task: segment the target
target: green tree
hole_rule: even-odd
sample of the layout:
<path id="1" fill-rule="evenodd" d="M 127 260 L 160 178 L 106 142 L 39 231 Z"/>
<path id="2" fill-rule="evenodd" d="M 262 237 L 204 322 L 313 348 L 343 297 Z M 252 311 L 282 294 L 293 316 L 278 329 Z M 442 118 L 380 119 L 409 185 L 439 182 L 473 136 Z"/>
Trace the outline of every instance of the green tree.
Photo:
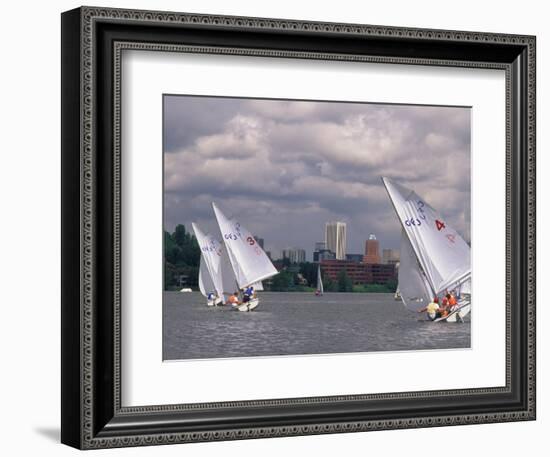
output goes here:
<path id="1" fill-rule="evenodd" d="M 333 281 L 329 276 L 323 273 L 322 276 L 323 283 L 324 289 L 327 292 L 338 292 L 338 283 L 337 281 Z"/>
<path id="2" fill-rule="evenodd" d="M 200 257 L 200 248 L 194 235 L 190 234 L 182 224 L 178 224 L 172 234 L 164 230 L 164 259 L 165 263 L 164 270 L 164 283 L 165 289 L 174 289 L 178 284 L 178 278 L 182 275 L 187 276 L 187 286 L 193 287 L 197 287 L 198 283 L 198 276 Z"/>
<path id="3" fill-rule="evenodd" d="M 309 286 L 316 287 L 317 281 L 317 270 L 318 266 L 316 263 L 308 262 L 304 262 L 299 264 L 299 271 L 306 280 Z"/>
<path id="4" fill-rule="evenodd" d="M 387 289 L 392 292 L 395 292 L 397 288 L 397 280 L 395 279 L 392 279 L 388 280 L 386 284 L 385 284 Z"/>
<path id="5" fill-rule="evenodd" d="M 346 270 L 344 269 L 343 269 L 339 272 L 338 277 L 338 291 L 341 292 L 351 292 L 353 289 L 353 285 L 352 281 L 347 274 Z"/>
<path id="6" fill-rule="evenodd" d="M 294 285 L 294 275 L 293 273 L 283 270 L 278 274 L 274 276 L 271 282 L 271 291 L 287 291 L 292 289 Z"/>
<path id="7" fill-rule="evenodd" d="M 189 236 L 184 225 L 180 224 L 178 224 L 175 228 L 175 230 L 173 234 L 172 233 L 172 237 L 175 243 L 180 247 L 184 247 L 184 246 L 188 241 L 188 236 Z"/>
<path id="8" fill-rule="evenodd" d="M 165 261 L 172 264 L 176 263 L 180 254 L 180 249 L 174 241 L 172 236 L 166 231 L 164 231 L 164 247 Z"/>

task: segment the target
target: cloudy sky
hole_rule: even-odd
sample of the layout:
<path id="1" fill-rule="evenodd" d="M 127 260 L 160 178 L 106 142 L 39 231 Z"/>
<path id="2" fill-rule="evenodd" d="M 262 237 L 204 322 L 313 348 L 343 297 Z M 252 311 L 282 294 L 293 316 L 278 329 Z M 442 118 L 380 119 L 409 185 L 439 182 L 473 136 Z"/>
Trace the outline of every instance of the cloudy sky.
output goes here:
<path id="1" fill-rule="evenodd" d="M 312 258 L 314 242 L 324 240 L 324 222 L 335 220 L 347 222 L 347 253 L 362 253 L 369 234 L 374 233 L 380 241 L 381 248 L 399 248 L 400 226 L 380 178 L 386 175 L 413 189 L 443 215 L 445 219 L 469 241 L 470 235 L 470 108 L 299 101 L 183 96 L 164 96 L 164 184 L 165 228 L 171 231 L 178 222 L 189 227 L 194 221 L 207 230 L 216 231 L 211 202 L 215 201 L 225 214 L 239 218 L 250 231 L 265 239 L 266 248 L 276 253 L 287 246 L 306 249 L 308 259 Z"/>

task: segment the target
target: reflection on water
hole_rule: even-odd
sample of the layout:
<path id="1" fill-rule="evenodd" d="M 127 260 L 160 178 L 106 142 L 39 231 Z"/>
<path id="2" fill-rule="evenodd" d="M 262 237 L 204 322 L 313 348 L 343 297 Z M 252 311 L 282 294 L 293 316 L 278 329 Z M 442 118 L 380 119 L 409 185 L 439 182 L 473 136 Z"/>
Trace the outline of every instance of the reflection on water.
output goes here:
<path id="1" fill-rule="evenodd" d="M 163 308 L 163 360 L 206 358 L 314 354 L 431 349 L 470 348 L 470 323 L 433 323 L 423 320 L 424 316 L 409 311 L 390 294 L 328 293 L 321 297 L 308 293 L 278 293 L 260 292 L 260 305 L 255 311 L 247 313 L 232 310 L 227 307 L 208 308 L 203 297 L 198 293 L 165 292 Z"/>

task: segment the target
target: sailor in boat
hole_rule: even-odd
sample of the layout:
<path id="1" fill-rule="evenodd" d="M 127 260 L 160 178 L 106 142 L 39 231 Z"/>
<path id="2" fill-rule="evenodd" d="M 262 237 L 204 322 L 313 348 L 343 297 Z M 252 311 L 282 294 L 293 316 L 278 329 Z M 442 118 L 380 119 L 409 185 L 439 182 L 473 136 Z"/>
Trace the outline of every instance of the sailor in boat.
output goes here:
<path id="1" fill-rule="evenodd" d="M 243 294 L 243 298 L 242 302 L 244 303 L 248 303 L 254 296 L 254 290 L 253 286 L 249 286 L 244 290 Z"/>
<path id="2" fill-rule="evenodd" d="M 238 295 L 239 295 L 238 291 L 229 296 L 228 301 L 228 302 L 231 306 L 236 307 L 240 304 L 239 301 Z"/>
<path id="3" fill-rule="evenodd" d="M 451 296 L 448 292 L 445 296 L 444 294 L 438 314 L 438 317 L 447 317 L 449 314 L 451 310 L 450 300 Z"/>
<path id="4" fill-rule="evenodd" d="M 456 299 L 454 291 L 447 295 L 448 299 L 448 303 L 450 313 L 451 312 L 455 310 L 457 306 L 457 299 Z"/>
<path id="5" fill-rule="evenodd" d="M 427 318 L 432 321 L 441 316 L 440 313 L 439 300 L 437 296 L 426 306 L 418 310 L 419 314 L 420 313 L 426 312 Z"/>
<path id="6" fill-rule="evenodd" d="M 207 295 L 208 306 L 217 306 L 218 297 L 216 293 L 214 292 L 209 292 Z"/>

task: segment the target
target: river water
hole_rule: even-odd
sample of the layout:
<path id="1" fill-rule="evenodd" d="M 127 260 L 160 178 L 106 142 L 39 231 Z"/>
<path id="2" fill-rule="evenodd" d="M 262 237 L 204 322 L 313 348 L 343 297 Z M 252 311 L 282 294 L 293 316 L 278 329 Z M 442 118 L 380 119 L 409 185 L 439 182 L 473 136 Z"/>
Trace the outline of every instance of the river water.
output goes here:
<path id="1" fill-rule="evenodd" d="M 163 360 L 312 354 L 463 348 L 470 347 L 470 322 L 468 317 L 465 323 L 434 323 L 426 321 L 424 316 L 407 310 L 400 301 L 395 301 L 392 294 L 368 293 L 327 293 L 321 297 L 308 293 L 260 292 L 260 306 L 252 312 L 239 312 L 228 307 L 207 307 L 204 298 L 198 293 L 164 292 L 163 317 Z"/>

